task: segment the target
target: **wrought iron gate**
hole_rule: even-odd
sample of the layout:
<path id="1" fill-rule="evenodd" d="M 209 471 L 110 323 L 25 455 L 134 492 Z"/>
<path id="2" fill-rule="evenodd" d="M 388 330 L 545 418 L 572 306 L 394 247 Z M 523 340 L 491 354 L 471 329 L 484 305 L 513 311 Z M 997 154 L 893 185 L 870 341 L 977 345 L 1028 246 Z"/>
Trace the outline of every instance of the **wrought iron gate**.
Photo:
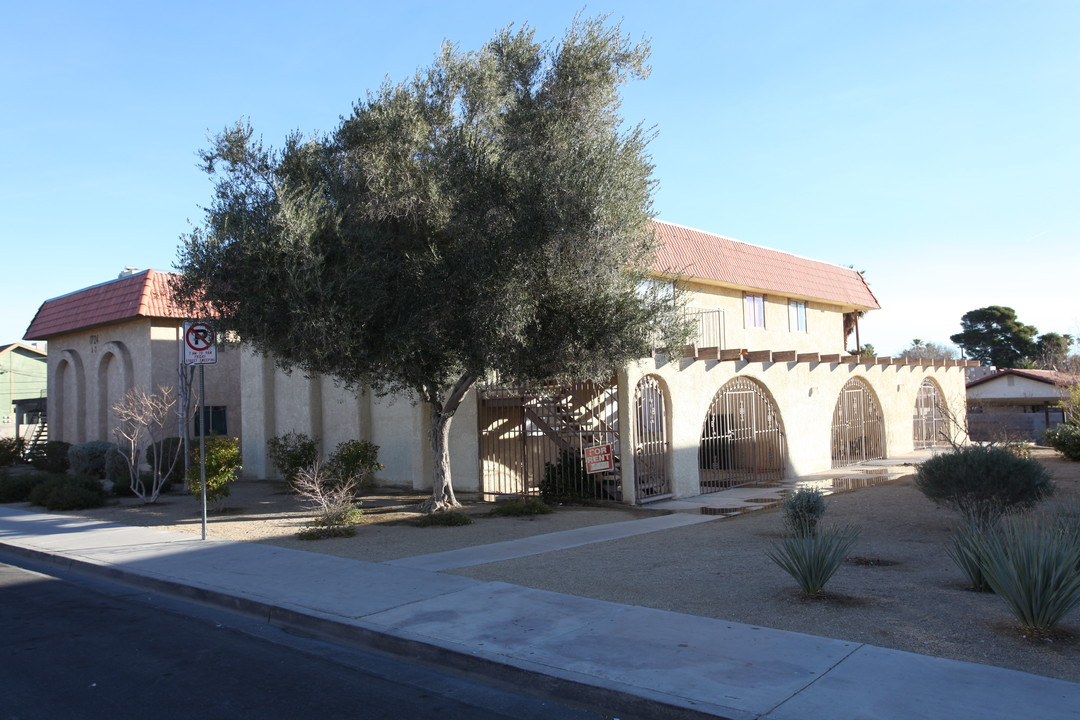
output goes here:
<path id="1" fill-rule="evenodd" d="M 672 494 L 669 466 L 670 445 L 665 396 L 660 382 L 655 376 L 647 375 L 639 381 L 635 394 L 634 477 L 637 502 L 642 503 L 661 499 Z"/>
<path id="2" fill-rule="evenodd" d="M 922 381 L 918 392 L 913 419 L 914 445 L 916 449 L 925 448 L 948 444 L 948 425 L 937 384 L 929 378 Z"/>
<path id="3" fill-rule="evenodd" d="M 750 379 L 740 377 L 727 382 L 716 394 L 704 422 L 699 450 L 699 477 L 701 493 L 707 493 L 745 484 L 777 482 L 782 479 L 786 463 L 786 444 L 782 421 L 771 400 L 762 386 Z"/>
<path id="4" fill-rule="evenodd" d="M 600 385 L 586 380 L 567 387 L 537 389 L 492 385 L 478 389 L 478 424 L 482 492 L 487 496 L 540 494 L 545 492 L 587 500 L 622 500 L 617 389 L 616 384 Z M 589 475 L 585 471 L 583 452 L 585 448 L 603 444 L 612 444 L 614 465 L 611 471 Z"/>
<path id="5" fill-rule="evenodd" d="M 873 392 L 865 382 L 858 378 L 852 378 L 843 387 L 834 410 L 831 433 L 832 457 L 832 468 L 842 467 L 885 457 L 884 426 L 883 416 Z"/>

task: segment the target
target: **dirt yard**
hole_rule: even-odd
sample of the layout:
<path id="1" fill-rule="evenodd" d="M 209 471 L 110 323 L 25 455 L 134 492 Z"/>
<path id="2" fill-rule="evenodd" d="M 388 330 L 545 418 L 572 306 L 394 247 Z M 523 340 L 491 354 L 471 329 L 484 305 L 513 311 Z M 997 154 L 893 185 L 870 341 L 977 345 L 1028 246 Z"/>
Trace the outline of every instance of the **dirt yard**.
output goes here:
<path id="1" fill-rule="evenodd" d="M 454 571 L 460 575 L 812 634 L 949 658 L 989 664 L 1080 682 L 1080 607 L 1067 616 L 1058 635 L 1050 639 L 1028 638 L 1019 633 L 1004 603 L 992 594 L 973 592 L 943 550 L 958 516 L 931 504 L 915 489 L 910 477 L 827 499 L 826 524 L 856 524 L 863 529 L 848 561 L 831 580 L 822 599 L 802 599 L 793 580 L 766 558 L 765 552 L 778 538 L 782 520 L 778 510 L 766 510 L 672 530 Z M 386 492 L 364 499 L 365 521 L 354 538 L 302 541 L 294 535 L 310 518 L 280 482 L 248 481 L 238 483 L 223 512 L 210 514 L 211 537 L 260 542 L 376 562 L 603 523 L 647 517 L 649 510 L 613 508 L 567 508 L 531 519 L 488 517 L 485 504 L 469 501 L 467 509 L 477 520 L 473 525 L 448 528 L 416 528 L 411 523 L 420 494 Z M 156 506 L 142 506 L 126 500 L 76 514 L 108 521 L 193 533 L 200 532 L 199 507 L 193 498 L 171 494 Z M 1058 492 L 1044 507 L 1080 502 L 1080 464 L 1059 460 L 1051 450 L 1036 449 L 1036 456 L 1054 475 Z"/>

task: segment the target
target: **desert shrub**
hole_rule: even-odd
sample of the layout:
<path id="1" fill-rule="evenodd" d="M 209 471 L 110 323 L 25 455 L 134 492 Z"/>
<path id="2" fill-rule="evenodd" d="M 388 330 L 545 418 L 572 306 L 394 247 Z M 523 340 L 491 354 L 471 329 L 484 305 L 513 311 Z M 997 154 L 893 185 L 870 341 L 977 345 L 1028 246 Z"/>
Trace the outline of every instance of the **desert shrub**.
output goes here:
<path id="1" fill-rule="evenodd" d="M 267 454 L 273 464 L 280 471 L 287 482 L 292 486 L 299 472 L 311 467 L 319 460 L 318 441 L 302 433 L 290 432 L 284 435 L 274 437 L 267 441 Z"/>
<path id="2" fill-rule="evenodd" d="M 178 437 L 168 437 L 147 446 L 144 457 L 149 468 L 158 468 L 163 478 L 162 491 L 169 491 L 174 484 L 182 482 L 184 477 L 183 439 Z"/>
<path id="3" fill-rule="evenodd" d="M 25 473 L 14 475 L 5 473 L 0 479 L 0 503 L 26 502 L 33 488 L 49 476 L 42 473 Z"/>
<path id="4" fill-rule="evenodd" d="M 1042 440 L 1045 444 L 1059 452 L 1064 458 L 1074 461 L 1080 461 L 1080 425 L 1069 422 L 1047 430 L 1043 433 Z"/>
<path id="5" fill-rule="evenodd" d="M 954 533 L 951 545 L 946 547 L 946 553 L 960 568 L 971 583 L 974 590 L 981 592 L 992 592 L 985 576 L 983 551 L 985 546 L 985 534 L 989 530 L 977 522 L 970 521 L 959 527 Z"/>
<path id="6" fill-rule="evenodd" d="M 333 483 L 342 484 L 352 481 L 359 492 L 369 491 L 374 485 L 375 473 L 383 469 L 383 465 L 378 462 L 379 446 L 368 441 L 352 440 L 339 443 L 323 468 L 328 480 Z"/>
<path id="7" fill-rule="evenodd" d="M 29 462 L 37 470 L 49 473 L 66 473 L 70 466 L 69 459 L 70 444 L 64 441 L 50 440 L 43 444 L 32 447 L 29 454 Z"/>
<path id="8" fill-rule="evenodd" d="M 107 450 L 105 456 L 103 465 L 104 469 L 104 478 L 112 482 L 123 484 L 125 480 L 130 487 L 130 464 L 128 458 L 116 445 Z"/>
<path id="9" fill-rule="evenodd" d="M 455 510 L 442 510 L 427 514 L 419 518 L 415 521 L 415 525 L 419 527 L 443 527 L 462 526 L 472 524 L 474 521 L 469 515 L 461 511 Z"/>
<path id="10" fill-rule="evenodd" d="M 938 504 L 958 510 L 970 521 L 986 527 L 1007 511 L 1026 509 L 1052 494 L 1054 488 L 1049 474 L 1036 460 L 1019 457 L 1005 448 L 970 445 L 931 458 L 918 467 L 915 484 L 926 497 Z"/>
<path id="11" fill-rule="evenodd" d="M 116 444 L 104 441 L 90 441 L 71 446 L 68 453 L 70 469 L 75 475 L 79 475 L 100 478 L 105 478 L 105 459 L 109 450 L 117 448 Z"/>
<path id="12" fill-rule="evenodd" d="M 785 536 L 766 553 L 769 558 L 793 577 L 806 595 L 817 595 L 843 562 L 859 534 L 860 530 L 852 525 L 811 534 L 795 534 Z"/>
<path id="13" fill-rule="evenodd" d="M 230 494 L 229 484 L 237 480 L 237 472 L 242 468 L 239 439 L 234 437 L 210 436 L 205 439 L 205 455 L 207 503 L 219 503 Z M 193 495 L 201 500 L 201 465 L 196 457 L 189 470 L 188 484 Z"/>
<path id="14" fill-rule="evenodd" d="M 355 525 L 359 523 L 362 517 L 362 511 L 356 504 L 355 496 L 358 480 L 354 478 L 330 478 L 322 469 L 317 462 L 309 468 L 301 470 L 294 481 L 294 489 L 304 502 L 306 507 L 314 512 L 315 516 L 310 524 L 297 533 L 300 539 L 311 540 L 333 537 L 350 537 L 355 535 Z"/>
<path id="15" fill-rule="evenodd" d="M 28 499 L 32 504 L 42 506 L 49 510 L 60 511 L 93 508 L 104 505 L 106 493 L 99 478 L 86 476 L 53 475 L 38 484 L 31 490 Z"/>
<path id="16" fill-rule="evenodd" d="M 532 516 L 542 514 L 548 514 L 553 512 L 553 508 L 538 497 L 531 496 L 499 501 L 493 506 L 490 512 L 491 516 L 506 517 L 515 517 Z"/>
<path id="17" fill-rule="evenodd" d="M 780 504 L 784 517 L 784 524 L 787 533 L 793 535 L 813 535 L 817 533 L 817 526 L 826 509 L 823 492 L 814 488 L 801 488 L 786 496 Z"/>
<path id="18" fill-rule="evenodd" d="M 22 438 L 6 437 L 0 439 L 0 467 L 4 467 L 14 465 L 22 456 L 26 441 Z"/>
<path id="19" fill-rule="evenodd" d="M 544 475 L 539 486 L 541 498 L 547 503 L 563 503 L 570 504 L 594 501 L 597 496 L 595 479 L 587 473 L 580 456 L 577 452 L 562 450 L 556 463 L 545 462 Z"/>
<path id="20" fill-rule="evenodd" d="M 1043 632 L 1053 629 L 1060 619 L 1080 604 L 1080 543 L 1075 532 L 1064 532 L 1061 524 L 1031 517 L 1011 517 L 993 531 L 984 534 L 982 545 L 983 572 L 990 587 L 1007 604 L 1022 627 L 1030 631 Z"/>

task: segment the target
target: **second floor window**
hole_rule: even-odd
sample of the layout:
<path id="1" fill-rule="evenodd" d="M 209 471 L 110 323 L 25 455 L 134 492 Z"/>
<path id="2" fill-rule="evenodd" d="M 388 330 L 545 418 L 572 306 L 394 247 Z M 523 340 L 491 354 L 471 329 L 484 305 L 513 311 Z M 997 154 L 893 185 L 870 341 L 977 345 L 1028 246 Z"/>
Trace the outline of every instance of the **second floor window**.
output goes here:
<path id="1" fill-rule="evenodd" d="M 789 300 L 789 329 L 793 332 L 807 332 L 806 304 L 805 301 Z"/>
<path id="2" fill-rule="evenodd" d="M 744 299 L 744 309 L 745 327 L 750 328 L 765 328 L 765 314 L 764 295 L 745 294 Z"/>

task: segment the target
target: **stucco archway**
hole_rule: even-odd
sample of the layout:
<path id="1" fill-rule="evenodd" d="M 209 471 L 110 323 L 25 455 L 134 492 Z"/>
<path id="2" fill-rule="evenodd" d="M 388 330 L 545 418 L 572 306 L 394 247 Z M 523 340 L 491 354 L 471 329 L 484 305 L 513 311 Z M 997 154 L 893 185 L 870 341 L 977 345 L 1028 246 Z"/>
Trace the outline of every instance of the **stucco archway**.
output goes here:
<path id="1" fill-rule="evenodd" d="M 724 384 L 714 397 L 703 423 L 699 448 L 699 480 L 701 493 L 715 492 L 730 487 L 754 483 L 775 482 L 782 479 L 786 465 L 786 441 L 782 420 L 774 402 L 764 385 L 747 377 L 737 377 Z"/>
<path id="2" fill-rule="evenodd" d="M 832 467 L 842 467 L 885 457 L 885 425 L 880 403 L 870 385 L 862 378 L 850 378 L 841 390 L 834 409 L 831 430 L 831 445 Z"/>
<path id="3" fill-rule="evenodd" d="M 637 502 L 642 503 L 667 497 L 672 494 L 670 445 L 670 429 L 668 400 L 669 395 L 662 380 L 655 375 L 647 375 L 639 381 L 635 390 L 634 439 L 634 477 Z"/>

